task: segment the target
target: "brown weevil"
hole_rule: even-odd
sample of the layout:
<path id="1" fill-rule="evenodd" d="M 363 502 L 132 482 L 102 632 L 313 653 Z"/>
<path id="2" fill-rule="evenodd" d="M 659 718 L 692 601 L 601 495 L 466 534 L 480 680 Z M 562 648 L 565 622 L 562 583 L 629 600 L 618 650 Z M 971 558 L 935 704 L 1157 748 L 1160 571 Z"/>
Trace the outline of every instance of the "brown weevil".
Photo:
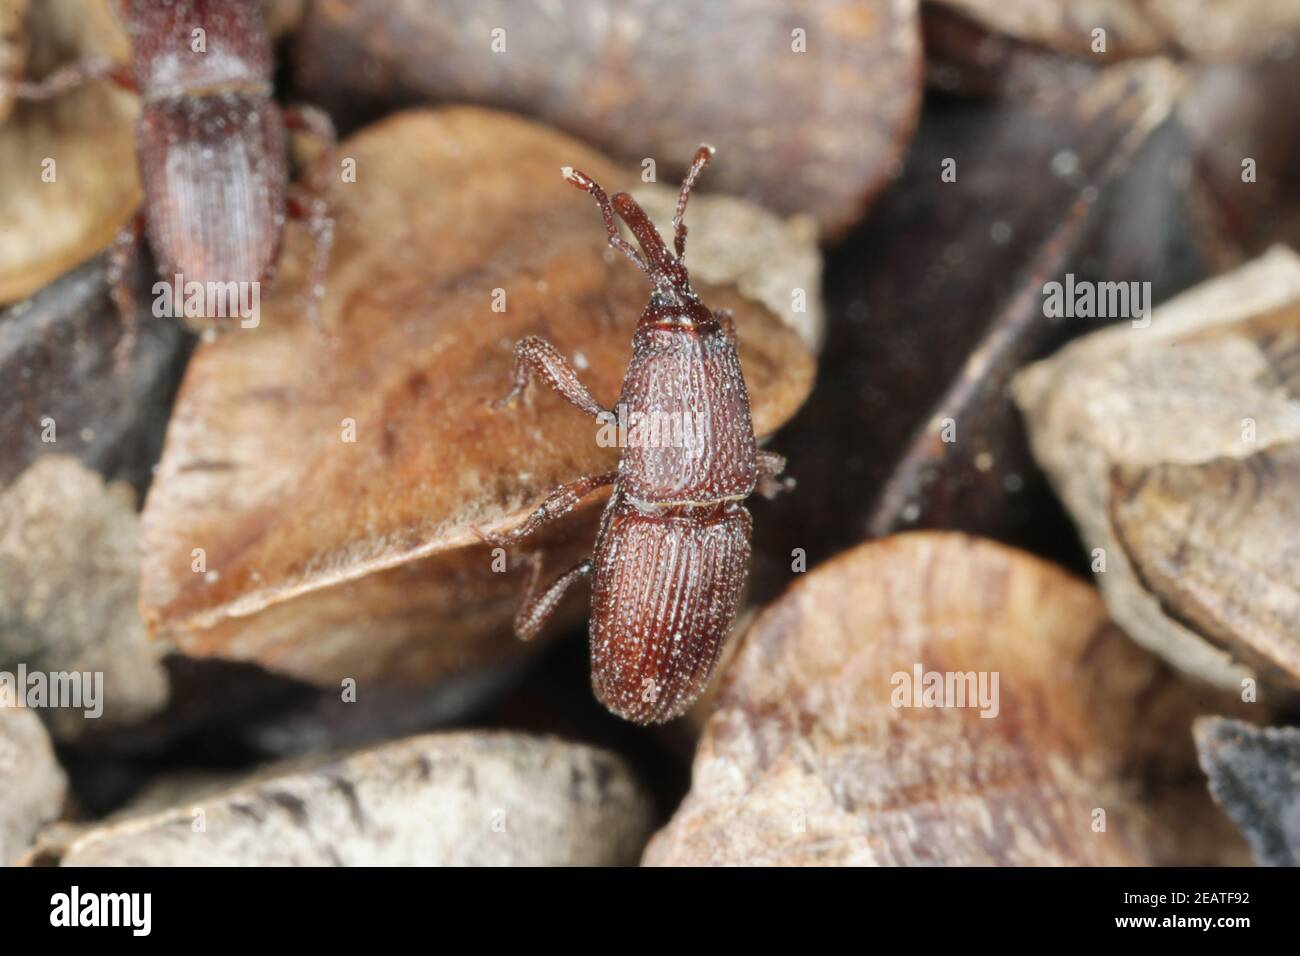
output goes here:
<path id="1" fill-rule="evenodd" d="M 141 230 L 146 232 L 160 273 L 189 287 L 228 290 L 231 283 L 253 285 L 274 276 L 287 215 L 306 220 L 318 250 L 310 279 L 308 314 L 315 325 L 334 226 L 323 200 L 313 192 L 289 184 L 287 129 L 301 129 L 332 142 L 334 128 L 324 113 L 304 107 L 281 110 L 272 97 L 273 58 L 259 0 L 119 0 L 132 42 L 132 62 L 129 69 L 104 58 L 66 64 L 39 82 L 17 84 L 18 98 L 46 100 L 91 79 L 108 79 L 141 95 L 142 108 L 135 135 L 144 197 L 143 209 L 117 237 L 110 255 L 109 277 L 117 306 L 128 326 L 121 348 L 128 352 L 134 337 L 134 304 L 125 278 L 138 249 Z"/>
<path id="2" fill-rule="evenodd" d="M 714 153 L 711 147 L 699 147 L 680 191 L 673 222 L 675 254 L 670 252 L 642 208 L 626 192 L 610 196 L 586 174 L 565 167 L 564 178 L 596 199 L 611 243 L 649 276 L 654 290 L 634 332 L 632 356 L 618 404 L 626 419 L 645 424 L 643 440 L 625 442 L 616 471 L 584 477 L 559 488 L 516 530 L 483 538 L 498 545 L 519 540 L 570 509 L 595 488 L 614 486 L 601 519 L 593 556 L 570 569 L 543 591 L 538 588 L 540 561 L 534 561 L 531 585 L 514 623 L 517 634 L 526 641 L 538 633 L 568 587 L 582 576 L 593 575 L 589 637 L 593 690 L 611 712 L 636 723 L 660 723 L 681 715 L 704 690 L 736 614 L 749 567 L 752 521 L 742 501 L 756 490 L 767 497 L 792 484 L 780 478 L 785 459 L 756 447 L 748 395 L 737 354 L 734 323 L 730 313 L 710 311 L 692 289 L 684 261 L 687 231 L 683 218 L 692 187 Z M 527 337 L 514 346 L 513 388 L 502 404 L 520 397 L 534 374 L 577 408 L 606 422 L 617 413 L 602 408 L 560 353 L 542 338 Z M 640 252 L 620 236 L 615 214 L 625 222 L 640 246 Z"/>

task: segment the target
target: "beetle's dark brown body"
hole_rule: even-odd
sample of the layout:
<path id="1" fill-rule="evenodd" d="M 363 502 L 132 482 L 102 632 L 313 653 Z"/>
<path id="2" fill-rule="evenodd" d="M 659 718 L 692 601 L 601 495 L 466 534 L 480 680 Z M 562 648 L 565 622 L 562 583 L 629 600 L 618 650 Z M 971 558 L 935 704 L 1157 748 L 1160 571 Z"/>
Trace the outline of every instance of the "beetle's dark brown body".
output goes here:
<path id="1" fill-rule="evenodd" d="M 699 695 L 709 679 L 738 608 L 747 574 L 752 522 L 741 501 L 756 490 L 776 491 L 783 459 L 756 449 L 748 396 L 736 351 L 730 317 L 709 311 L 692 291 L 683 261 L 686 231 L 681 219 L 694 181 L 713 152 L 702 147 L 684 184 L 674 221 L 676 256 L 671 255 L 641 209 L 624 193 L 610 198 L 586 175 L 566 169 L 567 179 L 596 196 L 612 243 L 646 271 L 656 286 L 634 335 L 633 357 L 624 381 L 619 405 L 640 419 L 691 424 L 668 441 L 629 443 L 622 453 L 617 472 L 585 478 L 557 490 L 519 530 L 488 538 L 496 543 L 515 540 L 569 509 L 587 492 L 610 483 L 615 487 L 602 519 L 592 559 L 575 566 L 544 592 L 532 588 L 515 623 L 525 640 L 537 633 L 571 582 L 594 571 L 590 639 L 593 690 L 607 709 L 637 723 L 663 722 L 680 715 Z M 522 393 L 531 374 L 537 374 L 574 405 L 594 415 L 606 415 L 557 351 L 545 341 L 531 337 L 517 344 L 513 398 Z M 640 254 L 618 235 L 614 212 L 626 221 L 642 247 Z"/>
<path id="2" fill-rule="evenodd" d="M 272 56 L 258 0 L 132 0 L 127 19 L 133 42 L 133 75 L 143 101 L 137 136 L 148 236 L 160 270 L 166 277 L 180 273 L 186 282 L 260 281 L 270 275 L 277 256 L 284 222 L 288 173 L 285 122 L 271 95 Z M 202 37 L 202 49 L 195 49 L 197 35 Z"/>
<path id="3" fill-rule="evenodd" d="M 128 329 L 120 358 L 134 339 L 134 306 L 125 278 L 144 226 L 160 272 L 169 281 L 229 284 L 262 282 L 274 274 L 287 214 L 305 219 L 317 243 L 307 311 L 315 323 L 333 229 L 323 199 L 294 191 L 289 182 L 287 126 L 300 127 L 332 141 L 333 127 L 323 113 L 300 106 L 282 112 L 272 97 L 273 58 L 259 0 L 119 0 L 132 41 L 133 57 L 129 74 L 109 60 L 91 60 L 62 67 L 38 84 L 19 83 L 17 95 L 35 100 L 55 96 L 88 79 L 106 77 L 140 93 L 142 106 L 137 128 L 138 157 L 144 194 L 144 212 L 120 235 L 111 256 L 110 281 Z"/>

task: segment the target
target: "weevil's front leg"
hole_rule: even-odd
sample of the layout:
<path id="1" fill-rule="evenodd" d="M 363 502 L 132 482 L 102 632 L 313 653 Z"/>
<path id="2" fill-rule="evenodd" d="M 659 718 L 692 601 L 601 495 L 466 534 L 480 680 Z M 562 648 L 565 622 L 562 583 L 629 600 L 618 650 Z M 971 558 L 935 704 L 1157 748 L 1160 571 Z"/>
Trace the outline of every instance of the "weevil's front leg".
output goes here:
<path id="1" fill-rule="evenodd" d="M 792 490 L 795 486 L 795 478 L 787 476 L 781 477 L 786 464 L 785 457 L 777 453 L 759 449 L 757 453 L 758 477 L 755 491 L 765 498 L 771 499 L 783 492 Z"/>
<path id="2" fill-rule="evenodd" d="M 513 404 L 526 390 L 530 375 L 535 375 L 572 405 L 594 417 L 606 412 L 578 377 L 576 372 L 552 344 L 537 336 L 529 336 L 516 343 L 514 350 L 513 387 L 508 395 L 493 404 L 498 407 Z"/>
<path id="3" fill-rule="evenodd" d="M 129 67 L 107 57 L 93 57 L 60 66 L 39 81 L 21 81 L 10 84 L 15 98 L 32 101 L 43 101 L 58 97 L 92 81 L 108 79 L 120 87 L 134 92 L 138 91 Z"/>
<path id="4" fill-rule="evenodd" d="M 617 478 L 617 471 L 595 475 L 585 476 L 555 489 L 535 511 L 517 528 L 501 534 L 487 534 L 474 530 L 485 543 L 499 546 L 513 543 L 532 534 L 545 524 L 569 512 L 589 493 L 599 488 L 613 484 Z"/>
<path id="5" fill-rule="evenodd" d="M 296 185 L 290 187 L 286 207 L 290 217 L 305 224 L 314 242 L 315 250 L 308 278 L 307 313 L 310 322 L 318 332 L 324 333 L 325 329 L 319 311 L 326 289 L 325 281 L 333 243 L 335 223 L 327 201 L 320 195 Z"/>
<path id="6" fill-rule="evenodd" d="M 590 559 L 583 560 L 563 574 L 543 591 L 539 591 L 538 584 L 540 580 L 541 562 L 540 555 L 534 555 L 530 583 L 523 602 L 514 621 L 515 632 L 521 640 L 528 641 L 536 636 L 554 612 L 565 592 L 578 579 L 591 573 L 593 564 Z"/>
<path id="7" fill-rule="evenodd" d="M 144 214 L 141 210 L 118 233 L 108 255 L 107 282 L 123 328 L 123 333 L 114 350 L 114 365 L 117 373 L 122 373 L 126 367 L 138 337 L 138 318 L 135 298 L 131 289 L 131 276 L 138 260 L 144 225 Z"/>

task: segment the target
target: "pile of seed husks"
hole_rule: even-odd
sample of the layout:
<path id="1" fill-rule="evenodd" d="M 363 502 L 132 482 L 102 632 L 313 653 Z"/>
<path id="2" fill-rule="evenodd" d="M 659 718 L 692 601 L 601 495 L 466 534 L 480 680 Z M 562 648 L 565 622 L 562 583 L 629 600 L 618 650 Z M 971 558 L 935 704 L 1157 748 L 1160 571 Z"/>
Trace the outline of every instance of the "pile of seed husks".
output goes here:
<path id="1" fill-rule="evenodd" d="M 321 185 L 335 225 L 318 326 L 308 319 L 314 236 L 291 221 L 256 324 L 203 330 L 155 313 L 157 266 L 146 254 L 130 273 L 140 336 L 129 349 L 107 273 L 109 245 L 140 207 L 134 95 L 100 80 L 35 103 L 8 94 L 85 55 L 128 61 L 132 43 L 106 0 L 0 1 L 0 651 L 0 864 L 1147 864 L 1300 863 L 1300 733 L 1294 726 L 1300 665 L 1300 259 L 1286 247 L 1300 240 L 1300 18 L 1261 0 L 1225 3 L 1215 30 L 1101 1 L 1080 24 L 1067 0 L 1044 0 L 1032 20 L 993 0 L 829 0 L 638 4 L 575 0 L 563 12 L 503 2 L 264 4 L 279 63 L 275 100 L 323 108 L 342 134 L 332 149 L 294 138 L 294 177 Z M 611 249 L 595 205 L 560 179 L 565 166 L 635 195 L 665 233 L 691 152 L 707 140 L 717 151 L 686 214 L 693 286 L 712 309 L 731 309 L 758 442 L 787 456 L 792 492 L 750 503 L 755 531 L 747 592 L 711 685 L 685 718 L 644 728 L 608 714 L 591 694 L 585 588 L 575 587 L 535 642 L 516 640 L 511 623 L 537 556 L 551 578 L 590 554 L 605 496 L 597 492 L 529 541 L 495 551 L 480 535 L 518 526 L 557 486 L 616 465 L 590 421 L 543 387 L 503 414 L 515 341 L 544 335 L 606 408 L 616 401 L 650 283 Z"/>

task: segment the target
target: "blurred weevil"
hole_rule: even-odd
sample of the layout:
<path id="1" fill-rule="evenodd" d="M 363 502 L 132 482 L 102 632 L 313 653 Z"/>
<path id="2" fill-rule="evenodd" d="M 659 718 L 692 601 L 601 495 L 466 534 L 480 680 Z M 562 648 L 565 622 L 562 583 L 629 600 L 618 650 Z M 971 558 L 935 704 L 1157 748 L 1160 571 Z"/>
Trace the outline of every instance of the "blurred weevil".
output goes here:
<path id="1" fill-rule="evenodd" d="M 131 349 L 135 333 L 135 310 L 126 277 L 137 253 L 141 230 L 146 230 L 160 273 L 208 288 L 269 280 L 274 274 L 287 216 L 304 219 L 316 243 L 307 314 L 319 328 L 318 308 L 334 227 L 323 198 L 288 182 L 287 129 L 301 129 L 333 142 L 333 127 L 325 113 L 306 107 L 280 109 L 272 98 L 273 58 L 259 0 L 118 0 L 134 46 L 130 69 L 104 57 L 63 65 L 38 83 L 17 83 L 14 93 L 21 99 L 49 99 L 93 79 L 108 79 L 141 95 L 142 109 L 135 136 L 144 195 L 143 210 L 121 231 L 110 254 L 109 280 L 126 328 L 119 356 Z"/>
<path id="2" fill-rule="evenodd" d="M 540 561 L 535 557 L 530 585 L 515 621 L 516 634 L 526 641 L 538 633 L 571 583 L 594 573 L 589 635 L 593 690 L 611 712 L 636 723 L 660 723 L 681 715 L 703 691 L 736 615 L 747 573 L 753 521 L 742 501 L 755 491 L 769 497 L 793 484 L 780 478 L 785 458 L 756 448 L 749 400 L 735 346 L 735 325 L 729 312 L 709 310 L 692 289 L 684 262 L 687 230 L 682 218 L 695 181 L 714 154 L 710 146 L 699 147 L 680 191 L 673 222 L 675 254 L 670 253 L 642 208 L 625 192 L 610 197 L 587 174 L 565 167 L 564 178 L 596 199 L 611 243 L 649 276 L 654 289 L 633 335 L 633 354 L 618 403 L 628 419 L 643 422 L 686 422 L 701 444 L 671 440 L 625 442 L 616 471 L 584 477 L 559 488 L 515 531 L 481 537 L 496 546 L 521 539 L 549 520 L 565 514 L 593 489 L 614 486 L 601 520 L 593 556 L 565 572 L 545 590 L 539 590 Z M 606 422 L 615 414 L 601 407 L 557 349 L 542 338 L 528 336 L 514 346 L 513 388 L 500 404 L 513 403 L 536 375 L 575 407 Z M 615 213 L 623 219 L 641 247 L 641 253 L 620 236 Z"/>

